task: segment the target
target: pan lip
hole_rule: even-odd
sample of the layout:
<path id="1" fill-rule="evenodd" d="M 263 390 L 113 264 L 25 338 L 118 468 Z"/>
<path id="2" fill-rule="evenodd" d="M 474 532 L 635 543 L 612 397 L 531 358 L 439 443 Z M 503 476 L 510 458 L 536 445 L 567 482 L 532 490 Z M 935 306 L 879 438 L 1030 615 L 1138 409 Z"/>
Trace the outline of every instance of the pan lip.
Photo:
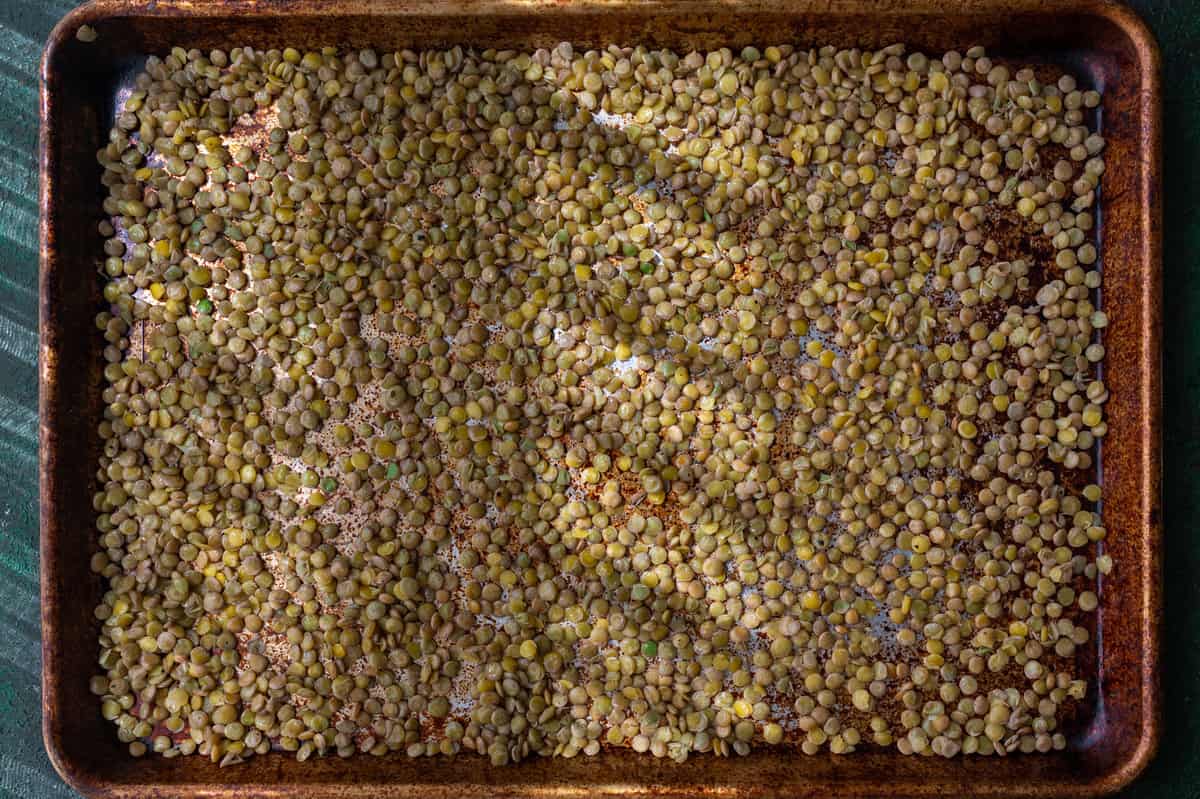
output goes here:
<path id="1" fill-rule="evenodd" d="M 53 149 L 57 136 L 54 64 L 60 51 L 74 36 L 79 27 L 109 16 L 111 12 L 96 0 L 91 0 L 67 13 L 53 28 L 42 51 L 38 71 L 39 134 L 38 138 L 39 198 L 38 396 L 39 531 L 41 652 L 42 738 L 50 763 L 67 784 L 86 796 L 107 796 L 113 785 L 78 762 L 63 745 L 59 713 L 62 703 L 58 693 L 63 678 L 55 652 L 61 644 L 56 612 L 60 605 L 55 542 L 60 533 L 58 519 L 51 502 L 60 479 L 55 462 L 59 448 L 53 403 L 57 394 L 59 349 L 55 327 L 50 312 L 50 294 L 54 273 L 61 268 L 54 254 L 56 232 L 49 210 L 54 206 L 57 189 L 56 162 Z"/>
<path id="2" fill-rule="evenodd" d="M 150 782 L 112 778 L 80 762 L 64 744 L 62 681 L 69 678 L 54 655 L 68 646 L 58 621 L 67 587 L 61 585 L 56 553 L 63 531 L 52 500 L 64 487 L 58 456 L 73 444 L 59 438 L 57 430 L 60 338 L 51 310 L 54 279 L 71 266 L 56 255 L 57 230 L 50 212 L 62 200 L 55 147 L 60 135 L 56 63 L 79 27 L 132 18 L 234 19 L 250 13 L 263 17 L 515 16 L 548 13 L 570 16 L 624 12 L 677 16 L 719 11 L 736 14 L 768 13 L 781 16 L 809 13 L 831 18 L 876 14 L 859 0 L 745 0 L 732 7 L 718 0 L 696 0 L 685 5 L 663 0 L 480 0 L 280 0 L 264 4 L 249 0 L 90 0 L 62 17 L 49 36 L 39 64 L 39 346 L 38 387 L 40 606 L 42 641 L 43 740 L 51 763 L 65 782 L 88 797 L 171 794 L 229 795 L 238 782 Z M 953 16 L 991 12 L 1059 17 L 1070 13 L 1104 20 L 1120 31 L 1136 57 L 1139 129 L 1135 143 L 1144 156 L 1136 171 L 1136 192 L 1149 199 L 1136 219 L 1139 258 L 1145 279 L 1137 304 L 1145 314 L 1137 384 L 1144 410 L 1137 429 L 1144 444 L 1137 467 L 1143 525 L 1138 532 L 1149 572 L 1139 606 L 1147 623 L 1141 639 L 1145 649 L 1139 662 L 1142 713 L 1126 747 L 1108 768 L 1082 782 L 1033 776 L 1016 783 L 969 785 L 980 796 L 1047 795 L 1089 797 L 1115 792 L 1132 782 L 1155 756 L 1161 739 L 1162 694 L 1156 662 L 1160 647 L 1161 626 L 1162 252 L 1162 204 L 1159 186 L 1162 158 L 1161 54 L 1152 32 L 1131 9 L 1113 0 L 1068 0 L 1048 6 L 1043 0 L 974 0 L 969 9 L 940 0 L 914 0 L 888 8 L 888 13 L 901 16 Z M 304 785 L 311 796 L 447 794 L 485 785 L 467 778 L 461 783 L 440 785 L 366 780 L 356 784 L 330 783 Z M 583 784 L 508 788 L 558 796 L 586 795 L 605 786 L 632 793 L 683 794 L 687 787 Z M 891 784 L 891 796 L 932 796 L 962 784 L 935 778 L 923 784 Z M 840 796 L 873 795 L 883 786 L 854 779 L 836 783 L 830 778 L 813 782 Z M 288 786 L 245 781 L 244 787 L 255 796 L 289 795 Z"/>

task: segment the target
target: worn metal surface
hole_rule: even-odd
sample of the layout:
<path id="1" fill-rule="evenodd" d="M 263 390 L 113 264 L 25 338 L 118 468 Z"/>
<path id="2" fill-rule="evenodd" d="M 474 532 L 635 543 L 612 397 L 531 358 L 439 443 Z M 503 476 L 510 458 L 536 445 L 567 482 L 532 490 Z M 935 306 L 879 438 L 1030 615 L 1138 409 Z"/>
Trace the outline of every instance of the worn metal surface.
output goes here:
<path id="1" fill-rule="evenodd" d="M 587 796 L 601 792 L 658 795 L 1084 796 L 1115 789 L 1136 774 L 1154 751 L 1158 736 L 1158 619 L 1160 615 L 1160 218 L 1157 50 L 1145 29 L 1122 7 L 1084 0 L 1048 5 L 1033 0 L 885 3 L 846 0 L 678 4 L 656 0 L 585 0 L 567 5 L 543 0 L 488 0 L 479 3 L 391 0 L 383 3 L 289 0 L 258 6 L 244 0 L 202 4 L 179 0 L 146 4 L 100 0 L 73 13 L 53 32 L 43 65 L 40 406 L 44 732 L 50 759 L 71 784 L 92 796 L 275 796 L 526 795 Z M 540 46 L 563 39 L 584 43 L 639 42 L 698 48 L 775 41 L 876 46 L 898 40 L 929 52 L 981 44 L 996 52 L 1060 62 L 1104 90 L 1103 131 L 1109 143 L 1103 214 L 1104 299 L 1114 321 L 1107 334 L 1110 432 L 1102 455 L 1105 515 L 1117 570 L 1101 589 L 1100 700 L 1065 753 L 1010 758 L 904 758 L 892 752 L 807 757 L 779 748 L 728 761 L 698 756 L 682 766 L 622 753 L 496 768 L 475 756 L 414 761 L 402 756 L 300 763 L 278 754 L 222 771 L 197 758 L 131 760 L 97 712 L 86 683 L 93 670 L 95 633 L 91 611 L 100 588 L 86 567 L 93 522 L 87 487 L 93 472 L 101 358 L 91 322 L 100 294 L 89 267 L 99 242 L 92 232 L 101 196 L 93 152 L 106 134 L 104 112 L 117 76 L 137 54 L 184 46 L 319 44 L 415 46 L 458 42 Z M 99 41 L 84 45 L 73 36 L 84 22 L 98 30 Z"/>

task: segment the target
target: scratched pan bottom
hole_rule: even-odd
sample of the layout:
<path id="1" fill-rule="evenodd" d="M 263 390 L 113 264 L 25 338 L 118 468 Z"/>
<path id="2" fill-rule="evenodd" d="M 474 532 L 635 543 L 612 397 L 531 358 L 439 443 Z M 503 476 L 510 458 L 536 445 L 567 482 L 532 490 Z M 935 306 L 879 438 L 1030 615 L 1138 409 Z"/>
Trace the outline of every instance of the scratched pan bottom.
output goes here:
<path id="1" fill-rule="evenodd" d="M 1159 94 L 1157 49 L 1145 27 L 1127 9 L 1097 0 L 1075 0 L 1051 5 L 1032 0 L 916 0 L 896 9 L 866 0 L 806 0 L 674 3 L 669 0 L 584 0 L 564 6 L 547 0 L 384 0 L 289 0 L 251 10 L 248 0 L 216 2 L 98 0 L 71 13 L 52 33 L 42 68 L 40 457 L 44 736 L 51 759 L 67 781 L 89 797 L 209 796 L 213 797 L 588 796 L 599 794 L 670 796 L 1093 796 L 1114 791 L 1134 777 L 1154 754 L 1159 730 L 1158 648 L 1160 605 L 1160 311 Z M 477 755 L 413 760 L 404 755 L 297 761 L 285 754 L 260 755 L 245 765 L 222 769 L 201 758 L 130 758 L 98 711 L 87 684 L 94 671 L 97 630 L 92 611 L 102 590 L 87 566 L 95 524 L 89 496 L 97 457 L 102 357 L 92 321 L 101 297 L 90 267 L 99 248 L 100 174 L 93 154 L 106 139 L 115 88 L 145 54 L 183 47 L 371 46 L 390 49 L 467 44 L 531 49 L 565 40 L 587 46 L 642 43 L 685 50 L 772 43 L 877 47 L 899 41 L 929 54 L 981 44 L 994 54 L 1029 62 L 1061 65 L 1104 93 L 1100 128 L 1107 141 L 1101 233 L 1105 308 L 1112 321 L 1106 335 L 1109 432 L 1100 456 L 1107 548 L 1118 568 L 1101 584 L 1092 700 L 1079 712 L 1067 751 L 1029 756 L 924 758 L 875 749 L 846 756 L 804 756 L 792 748 L 763 748 L 741 758 L 692 757 L 684 765 L 621 751 L 571 759 L 534 759 L 502 768 Z M 74 31 L 86 22 L 100 34 L 90 45 L 76 41 Z"/>

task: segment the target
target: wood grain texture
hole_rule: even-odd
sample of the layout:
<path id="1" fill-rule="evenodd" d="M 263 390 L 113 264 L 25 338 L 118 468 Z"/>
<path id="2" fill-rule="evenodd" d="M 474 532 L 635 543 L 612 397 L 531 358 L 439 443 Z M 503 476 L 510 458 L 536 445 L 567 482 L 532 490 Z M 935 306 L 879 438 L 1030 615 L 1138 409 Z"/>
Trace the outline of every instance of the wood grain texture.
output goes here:
<path id="1" fill-rule="evenodd" d="M 7 799 L 37 799 L 76 796 L 51 769 L 37 732 L 40 722 L 37 527 L 37 273 L 37 66 L 44 40 L 54 23 L 75 4 L 69 0 L 9 0 L 0 4 L 0 484 L 4 487 L 0 494 L 0 797 Z"/>
<path id="2" fill-rule="evenodd" d="M 52 25 L 73 3 L 8 0 L 0 4 L 0 477 L 7 490 L 0 494 L 0 797 L 72 796 L 50 769 L 37 734 L 40 717 L 36 556 L 36 216 L 36 66 L 41 44 Z M 1127 796 L 1200 796 L 1200 716 L 1194 703 L 1200 693 L 1200 582 L 1200 539 L 1192 532 L 1192 521 L 1200 510 L 1200 437 L 1194 429 L 1200 378 L 1200 277 L 1192 274 L 1200 243 L 1200 226 L 1195 225 L 1195 188 L 1200 178 L 1200 156 L 1195 142 L 1200 133 L 1200 78 L 1188 61 L 1200 37 L 1200 1 L 1153 2 L 1132 3 L 1150 23 L 1163 47 L 1166 74 L 1166 364 L 1166 555 L 1167 615 L 1164 660 L 1167 707 L 1165 745 L 1160 756 Z"/>

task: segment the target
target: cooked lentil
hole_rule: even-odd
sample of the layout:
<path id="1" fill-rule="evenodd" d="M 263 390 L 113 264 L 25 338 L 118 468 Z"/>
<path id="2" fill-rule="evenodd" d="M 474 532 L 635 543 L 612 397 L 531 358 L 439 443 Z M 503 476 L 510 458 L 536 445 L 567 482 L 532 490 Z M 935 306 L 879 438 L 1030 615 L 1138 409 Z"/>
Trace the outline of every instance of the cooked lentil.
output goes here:
<path id="1" fill-rule="evenodd" d="M 1106 431 L 1099 259 L 1094 231 L 1104 140 L 1086 125 L 1099 94 L 988 58 L 980 47 L 931 58 L 896 45 L 875 51 L 779 46 L 682 54 L 633 46 L 581 51 L 563 43 L 548 51 L 176 50 L 148 60 L 99 155 L 104 181 L 104 408 L 96 495 L 101 674 L 90 685 L 130 753 L 198 754 L 225 765 L 278 748 L 296 756 L 477 751 L 499 765 L 534 755 L 577 756 L 615 745 L 682 761 L 692 753 L 743 754 L 764 742 L 843 754 L 868 745 L 938 756 L 1062 749 L 1064 716 L 1088 689 L 1074 655 L 1088 643 L 1098 573 L 1109 574 L 1093 452 Z"/>

